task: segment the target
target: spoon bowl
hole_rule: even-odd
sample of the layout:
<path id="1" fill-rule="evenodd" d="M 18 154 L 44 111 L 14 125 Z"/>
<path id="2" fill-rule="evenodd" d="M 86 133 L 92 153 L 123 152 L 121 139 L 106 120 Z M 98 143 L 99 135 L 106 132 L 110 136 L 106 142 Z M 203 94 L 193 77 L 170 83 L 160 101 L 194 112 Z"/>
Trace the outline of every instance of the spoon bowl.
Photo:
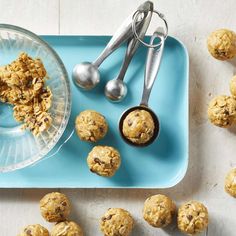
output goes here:
<path id="1" fill-rule="evenodd" d="M 105 87 L 105 94 L 108 99 L 113 102 L 118 102 L 122 100 L 123 100 L 127 93 L 127 87 L 125 83 L 122 80 L 114 79 L 108 82 Z"/>
<path id="2" fill-rule="evenodd" d="M 74 68 L 72 74 L 73 81 L 75 84 L 77 86 L 86 90 L 89 90 L 95 87 L 100 81 L 100 73 L 97 67 L 93 64 L 89 62 L 82 62 L 84 63 L 77 64 Z"/>
<path id="3" fill-rule="evenodd" d="M 160 133 L 160 123 L 158 118 L 154 111 L 152 111 L 149 107 L 141 105 L 133 107 L 132 107 L 123 112 L 123 113 L 120 118 L 119 123 L 119 131 L 121 136 L 126 143 L 130 145 L 140 147 L 144 147 L 149 145 L 154 142 L 155 139 L 157 139 Z M 136 143 L 134 143 L 125 136 L 123 132 L 123 123 L 126 117 L 133 111 L 135 111 L 136 110 L 144 110 L 148 112 L 151 116 L 153 120 L 154 124 L 154 131 L 152 136 L 147 142 L 138 144 Z"/>

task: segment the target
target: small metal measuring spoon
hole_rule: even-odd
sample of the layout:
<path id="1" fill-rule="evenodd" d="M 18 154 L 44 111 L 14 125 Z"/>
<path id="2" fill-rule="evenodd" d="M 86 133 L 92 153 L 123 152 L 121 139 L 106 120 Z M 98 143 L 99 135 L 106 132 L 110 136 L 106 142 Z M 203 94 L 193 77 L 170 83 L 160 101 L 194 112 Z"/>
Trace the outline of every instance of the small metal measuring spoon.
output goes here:
<path id="1" fill-rule="evenodd" d="M 79 64 L 75 65 L 75 66 L 72 73 L 72 77 L 75 84 L 79 87 L 89 90 L 95 87 L 100 81 L 100 74 L 98 68 L 105 59 L 113 52 L 124 42 L 128 39 L 133 36 L 132 25 L 132 20 L 133 22 L 132 15 L 126 19 L 118 29 L 111 39 L 102 52 L 98 57 L 93 63 L 89 62 L 83 62 Z M 143 18 L 136 21 L 137 23 L 137 28 L 139 28 L 139 26 L 143 21 L 143 19 L 153 7 L 153 3 L 149 1 L 146 1 L 138 7 L 138 10 L 143 13 Z"/>
<path id="2" fill-rule="evenodd" d="M 142 99 L 140 105 L 127 109 L 121 116 L 121 117 L 119 121 L 119 129 L 121 136 L 128 144 L 136 146 L 140 146 L 140 147 L 149 145 L 158 137 L 160 129 L 160 123 L 158 118 L 156 114 L 148 107 L 148 103 L 151 91 L 152 88 L 155 80 L 158 73 L 164 48 L 165 38 L 165 36 L 163 32 L 163 28 L 158 28 L 151 37 L 150 44 L 154 44 L 154 39 L 159 39 L 160 41 L 160 46 L 157 48 L 150 47 L 148 50 L 146 63 L 145 74 L 144 84 L 143 91 Z M 145 143 L 141 144 L 137 144 L 130 141 L 123 133 L 123 124 L 124 120 L 130 112 L 134 111 L 135 110 L 146 110 L 152 117 L 155 126 L 153 135 L 150 139 L 150 140 Z"/>
<path id="3" fill-rule="evenodd" d="M 106 96 L 110 101 L 117 102 L 123 100 L 127 93 L 127 87 L 125 83 L 123 81 L 126 72 L 130 63 L 140 44 L 140 41 L 135 37 L 131 37 L 133 38 L 130 38 L 127 44 L 127 47 L 124 60 L 123 61 L 120 71 L 116 78 L 109 81 L 107 83 L 105 87 L 105 91 L 104 91 Z M 142 40 L 144 37 L 150 23 L 152 16 L 152 11 L 149 11 L 147 15 L 143 20 L 144 21 L 138 33 L 138 37 Z M 153 9 L 153 3 L 151 8 Z"/>

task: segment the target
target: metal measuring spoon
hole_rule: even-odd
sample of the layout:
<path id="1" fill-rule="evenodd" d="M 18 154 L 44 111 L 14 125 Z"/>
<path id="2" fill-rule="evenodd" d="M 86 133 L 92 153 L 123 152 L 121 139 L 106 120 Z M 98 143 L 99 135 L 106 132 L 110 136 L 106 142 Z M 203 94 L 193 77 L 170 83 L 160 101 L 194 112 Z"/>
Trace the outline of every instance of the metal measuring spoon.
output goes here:
<path id="1" fill-rule="evenodd" d="M 105 87 L 105 94 L 107 98 L 111 101 L 116 102 L 121 101 L 126 96 L 127 92 L 127 87 L 123 80 L 125 76 L 125 74 L 132 59 L 140 44 L 140 42 L 135 36 L 128 41 L 127 46 L 125 57 L 122 64 L 120 71 L 118 75 L 115 79 L 108 81 Z M 150 23 L 152 16 L 152 11 L 149 11 L 147 15 L 143 20 L 144 21 L 138 33 L 139 38 L 142 40 L 144 37 Z"/>
<path id="2" fill-rule="evenodd" d="M 128 144 L 136 146 L 147 146 L 149 145 L 158 137 L 160 129 L 160 125 L 159 120 L 156 114 L 148 107 L 148 103 L 151 91 L 152 88 L 157 75 L 159 70 L 160 65 L 164 47 L 165 37 L 163 31 L 165 31 L 161 28 L 158 28 L 151 37 L 150 44 L 154 44 L 154 41 L 157 37 L 160 41 L 160 46 L 157 48 L 149 48 L 148 50 L 146 63 L 145 74 L 144 84 L 143 91 L 142 99 L 140 105 L 127 109 L 122 115 L 119 122 L 119 130 L 122 137 Z M 135 110 L 146 110 L 152 117 L 155 126 L 153 134 L 153 136 L 145 143 L 140 144 L 134 143 L 126 137 L 123 133 L 123 123 L 128 114 Z"/>
<path id="3" fill-rule="evenodd" d="M 73 80 L 75 84 L 76 85 L 87 90 L 94 88 L 100 81 L 100 74 L 98 68 L 105 59 L 113 52 L 124 42 L 128 39 L 133 36 L 132 25 L 132 15 L 126 19 L 118 29 L 111 39 L 102 52 L 98 57 L 93 63 L 89 62 L 84 62 L 76 65 L 73 70 L 72 75 Z M 141 4 L 138 8 L 139 11 L 143 13 L 143 17 L 147 17 L 145 16 L 149 13 L 148 12 L 153 10 L 153 3 L 149 1 L 144 2 L 146 3 Z M 142 17 L 142 19 L 138 19 L 136 24 L 138 29 L 141 22 L 142 24 L 143 19 Z"/>

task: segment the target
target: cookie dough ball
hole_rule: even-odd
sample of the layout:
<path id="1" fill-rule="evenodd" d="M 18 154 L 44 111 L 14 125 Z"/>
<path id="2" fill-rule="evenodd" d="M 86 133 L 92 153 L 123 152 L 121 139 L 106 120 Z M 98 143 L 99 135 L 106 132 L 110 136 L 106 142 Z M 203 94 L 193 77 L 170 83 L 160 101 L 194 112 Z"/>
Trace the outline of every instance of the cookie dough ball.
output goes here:
<path id="1" fill-rule="evenodd" d="M 95 142 L 103 138 L 106 134 L 108 130 L 108 125 L 106 121 L 104 116 L 97 112 L 92 110 L 85 110 L 78 115 L 76 119 L 76 123 L 75 125 L 76 131 L 81 140 L 91 142 Z"/>
<path id="2" fill-rule="evenodd" d="M 83 232 L 80 226 L 74 222 L 72 221 L 64 221 L 66 222 L 61 222 L 56 224 L 53 228 L 51 232 L 51 236 L 83 236 Z"/>
<path id="3" fill-rule="evenodd" d="M 120 154 L 119 153 L 115 148 L 108 146 L 95 146 L 89 154 L 87 158 L 87 163 L 90 170 L 90 171 L 102 176 L 109 177 L 113 176 L 120 166 L 121 162 Z"/>
<path id="4" fill-rule="evenodd" d="M 217 126 L 226 128 L 230 126 L 235 122 L 236 118 L 236 100 L 229 96 L 222 95 L 214 98 L 213 98 L 209 104 L 208 109 L 208 117 L 211 123 Z"/>
<path id="5" fill-rule="evenodd" d="M 155 127 L 153 119 L 151 115 L 148 111 L 144 110 L 140 110 L 138 109 L 129 113 L 125 119 L 124 118 L 123 126 L 122 130 L 125 137 L 133 143 L 138 144 L 143 144 L 148 142 L 153 136 Z"/>
<path id="6" fill-rule="evenodd" d="M 176 210 L 176 207 L 173 201 L 168 197 L 164 195 L 159 194 L 150 197 L 145 201 L 144 206 L 143 213 L 143 217 L 150 225 L 154 227 L 161 228 L 166 226 L 171 223 Z"/>
<path id="7" fill-rule="evenodd" d="M 46 220 L 49 222 L 58 222 L 66 220 L 69 214 L 71 209 L 69 200 L 68 199 L 64 194 L 57 192 L 51 192 L 53 193 L 46 194 L 40 201 L 40 208 L 41 214 L 44 218 Z"/>
<path id="8" fill-rule="evenodd" d="M 232 31 L 225 29 L 220 29 L 215 31 L 210 34 L 207 40 L 207 43 L 208 49 L 211 55 L 215 58 L 221 60 L 225 60 L 232 59 L 236 54 L 236 34 Z"/>
<path id="9" fill-rule="evenodd" d="M 181 206 L 178 211 L 178 217 L 177 219 L 178 227 L 183 233 L 193 235 L 203 232 L 207 227 L 208 225 L 208 211 L 206 207 L 201 203 L 196 201 L 189 201 Z"/>
<path id="10" fill-rule="evenodd" d="M 23 229 L 21 233 L 17 236 L 49 236 L 49 233 L 47 229 L 42 226 L 38 224 L 33 224 L 35 225 L 29 225 Z"/>
<path id="11" fill-rule="evenodd" d="M 230 91 L 233 97 L 236 98 L 236 75 L 234 76 L 233 77 L 230 81 Z"/>
<path id="12" fill-rule="evenodd" d="M 225 191 L 229 194 L 234 197 L 236 197 L 236 168 L 232 169 L 231 172 L 230 170 L 226 176 L 225 181 Z"/>
<path id="13" fill-rule="evenodd" d="M 101 219 L 100 222 L 100 228 L 104 235 L 105 236 L 115 236 L 119 235 L 120 236 L 126 236 L 130 235 L 134 225 L 134 221 L 130 213 L 127 211 L 123 209 L 119 208 L 110 208 L 104 215 Z"/>

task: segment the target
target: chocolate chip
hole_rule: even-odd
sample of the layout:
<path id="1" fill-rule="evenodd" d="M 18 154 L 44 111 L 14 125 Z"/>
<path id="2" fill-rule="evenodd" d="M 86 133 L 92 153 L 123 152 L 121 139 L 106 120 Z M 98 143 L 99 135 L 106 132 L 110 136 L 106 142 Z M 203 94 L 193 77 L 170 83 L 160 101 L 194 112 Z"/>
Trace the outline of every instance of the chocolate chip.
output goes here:
<path id="1" fill-rule="evenodd" d="M 95 157 L 94 160 L 94 162 L 100 164 L 98 165 L 106 164 L 104 162 L 99 159 L 100 158 Z"/>
<path id="2" fill-rule="evenodd" d="M 110 164 L 112 168 L 113 166 L 113 161 L 114 160 L 110 159 Z"/>
<path id="3" fill-rule="evenodd" d="M 187 215 L 188 220 L 190 221 L 194 218 L 193 217 L 192 215 Z"/>
<path id="4" fill-rule="evenodd" d="M 137 133 L 137 138 L 141 138 L 142 134 L 143 133 L 139 133 L 138 135 Z"/>
<path id="5" fill-rule="evenodd" d="M 32 231 L 30 230 L 26 230 L 26 234 L 29 236 L 33 236 L 32 233 Z"/>
<path id="6" fill-rule="evenodd" d="M 103 133 L 104 131 L 103 127 L 99 127 L 100 132 Z"/>
<path id="7" fill-rule="evenodd" d="M 162 225 L 165 225 L 166 224 L 166 220 L 164 219 L 162 219 L 161 222 Z"/>
<path id="8" fill-rule="evenodd" d="M 131 126 L 133 123 L 129 118 L 128 122 L 128 126 Z"/>
<path id="9" fill-rule="evenodd" d="M 55 209 L 55 213 L 59 213 L 61 211 L 60 207 L 58 207 Z"/>
<path id="10" fill-rule="evenodd" d="M 111 219 L 113 215 L 110 215 L 106 217 L 102 217 L 102 221 L 110 220 Z"/>
<path id="11" fill-rule="evenodd" d="M 66 202 L 62 202 L 63 207 L 64 206 L 67 206 L 67 203 Z"/>
<path id="12" fill-rule="evenodd" d="M 95 173 L 95 171 L 91 168 L 90 171 L 94 173 Z"/>

